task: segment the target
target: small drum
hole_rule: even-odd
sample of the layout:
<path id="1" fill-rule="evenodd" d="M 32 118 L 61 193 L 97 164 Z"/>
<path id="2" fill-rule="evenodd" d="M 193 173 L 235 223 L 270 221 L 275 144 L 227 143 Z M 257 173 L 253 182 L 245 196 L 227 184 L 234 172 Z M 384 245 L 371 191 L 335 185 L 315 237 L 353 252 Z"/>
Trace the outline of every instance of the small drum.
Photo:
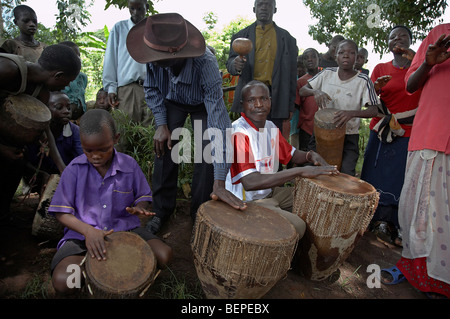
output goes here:
<path id="1" fill-rule="evenodd" d="M 146 292 L 149 287 L 153 282 L 155 277 L 156 264 L 157 264 L 154 254 L 147 242 L 138 235 L 132 232 L 115 232 L 105 238 L 106 248 L 106 260 L 98 260 L 89 256 L 86 257 L 86 281 L 89 292 L 94 298 L 105 299 L 123 299 L 136 298 L 142 296 L 142 292 Z"/>
<path id="2" fill-rule="evenodd" d="M 286 275 L 291 266 L 291 262 L 294 255 L 298 240 L 298 235 L 293 226 L 287 219 L 276 212 L 249 202 L 246 211 L 239 211 L 220 201 L 211 200 L 201 205 L 198 211 L 191 241 L 196 271 L 207 299 L 240 299 L 244 298 L 254 299 L 261 298 L 281 279 Z"/>
<path id="3" fill-rule="evenodd" d="M 297 263 L 294 268 L 300 271 L 308 278 L 319 281 L 328 277 L 339 268 L 351 253 L 358 239 L 363 235 L 369 224 L 378 205 L 379 194 L 372 185 L 354 177 L 342 173 L 336 176 L 322 175 L 315 178 L 297 178 L 294 190 L 294 198 L 293 211 L 306 222 L 306 231 L 299 243 L 296 259 Z"/>
<path id="4" fill-rule="evenodd" d="M 314 119 L 314 132 L 316 143 L 316 151 L 331 165 L 337 165 L 338 170 L 340 170 L 342 162 L 343 149 L 346 131 L 345 125 L 343 128 L 337 128 L 334 122 L 334 116 L 337 109 L 331 108 L 326 108 L 316 111 Z"/>
<path id="5" fill-rule="evenodd" d="M 60 178 L 60 174 L 51 174 L 45 188 L 43 192 L 36 211 L 32 226 L 32 235 L 40 238 L 44 238 L 52 240 L 57 240 L 63 237 L 64 233 L 64 228 L 60 222 L 52 215 L 48 214 L 48 207 L 49 207 L 55 191 L 59 183 Z"/>
<path id="6" fill-rule="evenodd" d="M 3 105 L 0 108 L 0 135 L 14 145 L 23 145 L 30 144 L 36 141 L 49 125 L 51 118 L 51 113 L 48 107 L 42 102 L 35 98 L 25 94 L 21 94 L 16 96 L 11 95 L 5 98 Z"/>

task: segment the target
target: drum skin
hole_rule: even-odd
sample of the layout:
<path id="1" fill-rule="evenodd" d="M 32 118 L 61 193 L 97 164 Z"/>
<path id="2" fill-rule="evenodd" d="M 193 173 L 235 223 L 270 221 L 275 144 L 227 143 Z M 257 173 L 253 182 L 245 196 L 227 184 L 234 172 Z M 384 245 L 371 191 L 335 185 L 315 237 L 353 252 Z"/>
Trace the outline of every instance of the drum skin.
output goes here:
<path id="1" fill-rule="evenodd" d="M 6 97 L 3 104 L 0 108 L 0 133 L 3 138 L 11 143 L 11 144 L 19 146 L 34 143 L 47 128 L 51 120 L 51 112 L 45 104 L 35 98 L 25 94 L 14 96 L 13 95 Z"/>
<path id="2" fill-rule="evenodd" d="M 366 230 L 378 205 L 379 194 L 371 184 L 354 177 L 341 173 L 337 176 L 321 175 L 315 178 L 297 178 L 294 190 L 294 200 L 293 211 L 306 222 L 306 231 L 299 243 L 294 269 L 310 279 L 320 281 L 326 279 L 338 269 L 350 255 L 358 240 Z"/>
<path id="3" fill-rule="evenodd" d="M 316 150 L 325 160 L 328 164 L 337 166 L 339 171 L 341 167 L 346 130 L 345 126 L 338 129 L 334 123 L 334 113 L 339 110 L 331 108 L 325 108 L 317 111 L 314 118 L 314 133 L 316 141 Z"/>
<path id="4" fill-rule="evenodd" d="M 151 284 L 155 274 L 157 263 L 153 252 L 147 242 L 138 235 L 132 232 L 115 232 L 105 237 L 106 249 L 106 260 L 99 260 L 88 256 L 86 259 L 86 271 L 88 287 L 92 290 L 93 297 L 101 299 L 126 299 L 138 297 L 140 293 Z"/>
<path id="5" fill-rule="evenodd" d="M 298 235 L 293 226 L 287 219 L 275 212 L 252 203 L 247 203 L 247 209 L 243 211 L 236 210 L 224 202 L 211 200 L 201 205 L 197 213 L 191 243 L 197 274 L 207 299 L 248 299 L 258 299 L 265 295 L 280 279 L 284 278 L 291 266 L 291 262 L 294 255 L 298 240 Z"/>

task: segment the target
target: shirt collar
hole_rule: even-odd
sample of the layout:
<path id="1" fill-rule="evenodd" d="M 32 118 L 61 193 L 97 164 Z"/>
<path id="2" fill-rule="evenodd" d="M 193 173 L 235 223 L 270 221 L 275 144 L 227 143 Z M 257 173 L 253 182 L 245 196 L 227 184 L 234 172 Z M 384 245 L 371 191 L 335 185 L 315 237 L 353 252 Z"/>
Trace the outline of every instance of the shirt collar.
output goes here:
<path id="1" fill-rule="evenodd" d="M 107 174 L 105 177 L 112 176 L 116 175 L 118 171 L 119 171 L 126 173 L 133 173 L 133 167 L 127 163 L 129 163 L 125 157 L 125 155 L 119 152 L 118 153 L 116 149 L 113 150 L 114 154 L 112 162 Z M 91 165 L 87 158 L 88 157 L 84 154 L 73 160 L 73 164 L 86 165 Z"/>
<path id="2" fill-rule="evenodd" d="M 241 115 L 249 125 L 257 131 L 259 132 L 259 130 L 249 118 L 247 117 L 246 116 L 244 112 L 241 112 Z"/>

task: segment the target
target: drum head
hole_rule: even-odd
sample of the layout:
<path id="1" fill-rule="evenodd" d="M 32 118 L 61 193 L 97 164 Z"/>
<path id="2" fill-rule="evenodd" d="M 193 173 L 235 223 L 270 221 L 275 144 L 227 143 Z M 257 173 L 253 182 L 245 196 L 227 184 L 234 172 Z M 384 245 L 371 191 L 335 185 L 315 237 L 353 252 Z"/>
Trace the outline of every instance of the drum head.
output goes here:
<path id="1" fill-rule="evenodd" d="M 342 173 L 338 175 L 332 175 L 334 176 L 326 175 L 320 175 L 310 180 L 326 189 L 329 189 L 335 191 L 339 193 L 346 193 L 354 195 L 363 195 L 373 193 L 377 190 L 370 184 L 364 181 L 352 176 Z"/>
<path id="2" fill-rule="evenodd" d="M 153 252 L 147 242 L 138 235 L 131 232 L 115 232 L 105 238 L 106 248 L 106 260 L 98 260 L 94 258 L 86 258 L 86 269 L 89 279 L 93 281 L 97 287 L 107 292 L 118 294 L 130 292 L 138 289 L 150 281 L 156 266 L 155 258 Z"/>
<path id="3" fill-rule="evenodd" d="M 13 95 L 9 96 L 5 99 L 5 108 L 17 122 L 25 127 L 29 127 L 29 122 L 42 123 L 48 123 L 51 119 L 51 113 L 48 107 L 43 103 L 39 100 L 29 95 L 21 94 L 13 97 Z"/>
<path id="4" fill-rule="evenodd" d="M 220 234 L 226 234 L 228 237 L 238 239 L 242 241 L 269 245 L 274 242 L 285 241 L 295 237 L 296 233 L 294 226 L 285 218 L 281 215 L 271 210 L 253 203 L 247 203 L 247 209 L 243 211 L 237 210 L 222 201 L 218 201 L 210 200 L 202 205 L 199 212 L 204 220 L 215 227 L 220 229 Z"/>

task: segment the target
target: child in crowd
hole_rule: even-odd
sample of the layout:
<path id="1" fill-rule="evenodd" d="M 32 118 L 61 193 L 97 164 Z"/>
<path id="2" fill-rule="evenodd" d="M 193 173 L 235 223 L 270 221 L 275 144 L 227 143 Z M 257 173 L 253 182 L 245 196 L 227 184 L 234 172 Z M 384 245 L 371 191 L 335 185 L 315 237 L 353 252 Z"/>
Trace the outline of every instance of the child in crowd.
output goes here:
<path id="1" fill-rule="evenodd" d="M 52 115 L 52 119 L 50 124 L 50 128 L 53 134 L 60 155 L 65 165 L 67 165 L 76 157 L 83 154 L 81 146 L 79 131 L 79 127 L 71 122 L 71 108 L 70 101 L 67 95 L 60 91 L 55 91 L 51 93 L 48 105 Z M 37 170 L 40 174 L 36 176 L 36 183 L 39 192 L 45 184 L 50 174 L 60 174 L 55 162 L 44 152 L 45 145 L 45 141 L 38 142 L 27 146 L 26 156 L 29 166 L 33 169 L 25 173 L 25 182 L 28 182 L 34 175 Z"/>
<path id="2" fill-rule="evenodd" d="M 13 9 L 14 23 L 19 29 L 20 33 L 16 38 L 7 40 L 3 44 L 0 49 L 0 52 L 8 53 L 23 56 L 28 61 L 36 63 L 46 46 L 45 44 L 38 41 L 34 38 L 38 25 L 36 13 L 31 7 L 24 5 L 19 5 Z"/>
<path id="3" fill-rule="evenodd" d="M 319 70 L 318 66 L 319 64 L 319 55 L 318 51 L 312 48 L 309 48 L 304 51 L 303 56 L 304 67 L 307 73 L 297 80 L 296 100 L 295 102 L 296 106 L 299 110 L 298 121 L 298 127 L 299 131 L 298 138 L 298 149 L 305 151 L 308 150 L 309 142 L 313 134 L 314 122 L 314 116 L 318 109 L 316 102 L 313 96 L 306 97 L 302 97 L 299 95 L 299 91 L 303 86 L 307 84 L 309 79 L 318 74 Z"/>
<path id="4" fill-rule="evenodd" d="M 358 50 L 357 44 L 351 40 L 347 39 L 340 42 L 336 51 L 336 60 L 338 67 L 324 69 L 324 70 L 308 81 L 308 83 L 300 89 L 299 94 L 304 97 L 310 96 L 314 96 L 319 109 L 326 108 L 333 108 L 338 109 L 335 115 L 335 123 L 337 127 L 346 127 L 346 133 L 344 145 L 341 172 L 354 176 L 356 172 L 355 170 L 359 155 L 359 134 L 360 118 L 371 118 L 377 115 L 379 101 L 372 82 L 367 75 L 360 72 L 354 69 Z M 362 110 L 363 105 L 366 109 Z"/>
<path id="5" fill-rule="evenodd" d="M 364 48 L 359 48 L 356 60 L 355 66 L 355 70 L 359 71 L 365 74 L 369 75 L 369 70 L 362 67 L 368 62 L 368 51 Z"/>
<path id="6" fill-rule="evenodd" d="M 88 83 L 88 79 L 86 73 L 80 72 L 75 80 L 70 83 L 70 84 L 62 91 L 66 93 L 70 100 L 71 106 L 72 116 L 71 120 L 75 122 L 87 111 L 87 107 L 85 99 L 85 93 Z M 69 47 L 80 57 L 80 51 L 78 45 L 71 41 L 65 41 L 60 43 L 61 45 L 65 45 Z"/>
<path id="7" fill-rule="evenodd" d="M 108 253 L 105 247 L 104 237 L 115 231 L 132 231 L 138 234 L 147 241 L 155 254 L 156 259 L 160 268 L 168 264 L 172 256 L 172 249 L 156 236 L 142 227 L 138 215 L 142 214 L 149 216 L 155 214 L 148 211 L 149 203 L 152 199 L 152 193 L 149 185 L 137 162 L 129 156 L 116 151 L 114 147 L 119 138 L 114 121 L 110 113 L 105 110 L 93 109 L 85 113 L 80 120 L 80 133 L 81 143 L 84 153 L 72 161 L 63 172 L 60 181 L 48 210 L 66 227 L 64 236 L 58 244 L 58 250 L 51 264 L 53 286 L 58 293 L 69 293 L 75 291 L 68 288 L 66 282 L 69 275 L 66 270 L 69 264 L 80 264 L 87 252 L 88 258 L 107 259 Z"/>
<path id="8" fill-rule="evenodd" d="M 95 109 L 103 109 L 109 111 L 111 111 L 112 107 L 111 106 L 108 102 L 108 95 L 107 91 L 103 88 L 102 88 L 97 92 L 96 99 L 94 106 Z"/>

